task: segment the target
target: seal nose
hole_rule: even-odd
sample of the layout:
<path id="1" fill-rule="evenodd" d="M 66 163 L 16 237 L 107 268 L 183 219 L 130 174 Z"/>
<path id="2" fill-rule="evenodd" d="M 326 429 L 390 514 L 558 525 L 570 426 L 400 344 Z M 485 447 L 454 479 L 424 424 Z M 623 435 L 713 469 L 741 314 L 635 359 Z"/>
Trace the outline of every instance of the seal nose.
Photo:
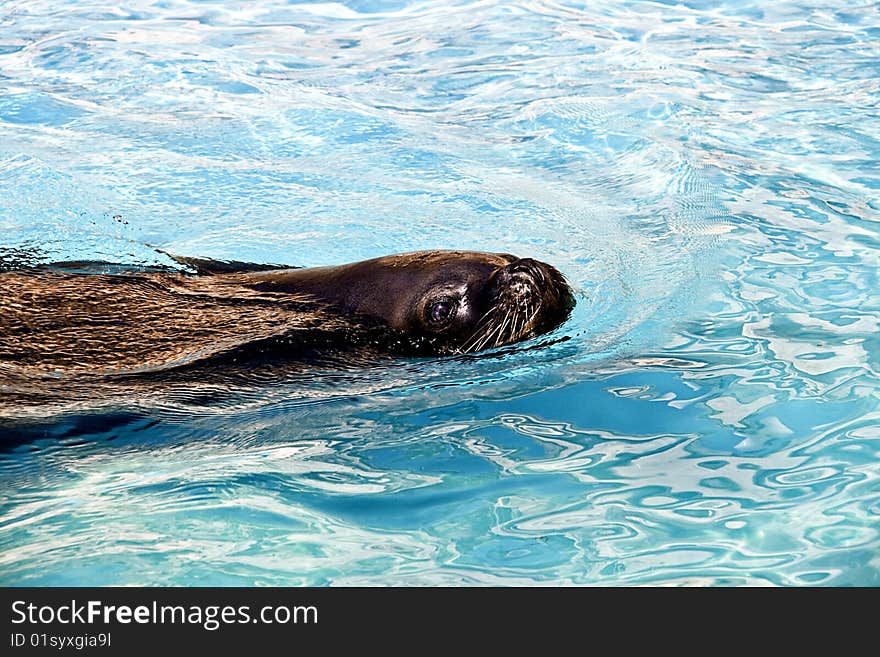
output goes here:
<path id="1" fill-rule="evenodd" d="M 539 262 L 530 258 L 516 259 L 509 264 L 499 269 L 494 276 L 491 294 L 492 298 L 505 298 L 511 300 L 515 299 L 519 302 L 526 302 L 536 295 L 540 295 L 546 287 L 547 279 L 543 270 L 543 265 Z"/>
<path id="2" fill-rule="evenodd" d="M 505 267 L 503 271 L 511 277 L 515 277 L 524 275 L 531 279 L 534 283 L 545 282 L 545 276 L 543 270 L 543 265 L 539 262 L 530 258 L 523 258 L 514 261 Z"/>

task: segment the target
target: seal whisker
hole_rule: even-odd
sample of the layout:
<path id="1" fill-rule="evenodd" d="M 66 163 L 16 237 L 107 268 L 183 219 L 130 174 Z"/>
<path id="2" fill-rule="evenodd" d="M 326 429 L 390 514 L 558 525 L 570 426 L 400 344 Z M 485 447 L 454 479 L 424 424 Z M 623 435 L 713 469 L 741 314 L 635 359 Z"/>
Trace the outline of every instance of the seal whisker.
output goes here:
<path id="1" fill-rule="evenodd" d="M 488 329 L 491 325 L 493 317 L 498 310 L 497 306 L 494 306 L 487 311 L 476 321 L 476 329 L 471 337 L 475 336 L 485 329 Z"/>
<path id="2" fill-rule="evenodd" d="M 526 318 L 526 314 L 523 312 L 517 312 L 514 324 L 511 331 L 509 338 L 510 341 L 515 341 L 521 335 L 521 331 L 525 325 L 524 319 Z"/>
<path id="3" fill-rule="evenodd" d="M 486 347 L 493 335 L 496 333 L 497 329 L 500 325 L 496 324 L 482 336 L 478 343 L 472 348 L 476 351 L 478 351 Z"/>
<path id="4" fill-rule="evenodd" d="M 495 347 L 501 346 L 503 343 L 503 338 L 505 329 L 507 328 L 511 321 L 511 315 L 508 315 L 505 319 L 500 328 L 497 332 L 497 335 L 492 346 Z"/>
<path id="5" fill-rule="evenodd" d="M 462 347 L 463 350 L 468 352 L 478 350 L 480 345 L 484 343 L 489 334 L 493 329 L 493 325 L 490 323 L 484 327 L 473 335 Z"/>
<path id="6" fill-rule="evenodd" d="M 523 327 L 523 331 L 531 331 L 533 327 L 533 321 L 536 316 L 536 311 L 531 303 L 530 303 L 527 310 L 527 314 L 524 323 Z"/>
<path id="7" fill-rule="evenodd" d="M 513 319 L 510 326 L 510 329 L 506 337 L 506 342 L 510 342 L 517 333 L 518 327 L 522 316 L 520 311 L 516 310 L 513 315 Z"/>
<path id="8" fill-rule="evenodd" d="M 486 333 L 481 338 L 478 343 L 474 346 L 474 350 L 477 351 L 482 349 L 488 345 L 493 337 L 503 328 L 504 324 L 502 323 L 488 326 Z"/>
<path id="9" fill-rule="evenodd" d="M 526 325 L 530 331 L 534 330 L 534 322 L 538 315 L 542 307 L 542 303 L 539 301 L 529 315 Z"/>
<path id="10" fill-rule="evenodd" d="M 486 333 L 492 328 L 492 317 L 495 313 L 498 307 L 493 307 L 484 313 L 477 323 L 477 327 L 468 339 L 461 345 L 460 350 L 467 353 L 478 341 L 484 337 Z"/>
<path id="11" fill-rule="evenodd" d="M 518 329 L 514 337 L 518 339 L 523 336 L 526 330 L 529 316 L 528 312 L 525 312 L 520 315 L 520 321 Z"/>

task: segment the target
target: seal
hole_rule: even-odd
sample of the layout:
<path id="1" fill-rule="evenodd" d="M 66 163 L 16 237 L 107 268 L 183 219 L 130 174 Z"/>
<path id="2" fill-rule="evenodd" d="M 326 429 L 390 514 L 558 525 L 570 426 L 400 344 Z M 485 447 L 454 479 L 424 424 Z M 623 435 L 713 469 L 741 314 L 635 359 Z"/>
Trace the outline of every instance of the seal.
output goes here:
<path id="1" fill-rule="evenodd" d="M 458 251 L 427 251 L 382 257 L 340 266 L 305 268 L 171 256 L 184 270 L 149 269 L 97 263 L 62 263 L 0 273 L 0 381 L 94 377 L 172 376 L 177 372 L 210 366 L 230 368 L 286 360 L 310 365 L 329 361 L 360 363 L 387 356 L 438 356 L 469 353 L 522 341 L 549 331 L 564 322 L 574 305 L 572 290 L 558 269 L 536 260 L 505 254 Z"/>

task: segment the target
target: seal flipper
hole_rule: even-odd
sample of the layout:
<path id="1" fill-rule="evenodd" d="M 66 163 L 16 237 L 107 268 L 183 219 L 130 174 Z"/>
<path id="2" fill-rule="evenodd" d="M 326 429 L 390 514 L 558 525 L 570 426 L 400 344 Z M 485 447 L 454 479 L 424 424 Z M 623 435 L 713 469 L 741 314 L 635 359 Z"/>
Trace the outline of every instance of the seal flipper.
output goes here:
<path id="1" fill-rule="evenodd" d="M 156 249 L 178 263 L 194 271 L 198 275 L 209 275 L 277 270 L 300 268 L 289 265 L 252 263 L 232 260 L 227 261 L 193 257 L 179 256 Z"/>

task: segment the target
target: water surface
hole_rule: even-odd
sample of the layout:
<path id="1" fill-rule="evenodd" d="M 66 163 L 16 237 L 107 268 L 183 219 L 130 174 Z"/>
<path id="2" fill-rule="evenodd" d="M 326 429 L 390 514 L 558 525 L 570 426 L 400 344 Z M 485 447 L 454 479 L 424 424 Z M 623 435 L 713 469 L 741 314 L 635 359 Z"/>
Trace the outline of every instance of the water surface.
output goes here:
<path id="1" fill-rule="evenodd" d="M 182 393 L 117 408 L 78 412 L 0 428 L 0 583 L 7 585 L 713 584 L 880 585 L 880 80 L 880 10 L 871 2 L 377 2 L 313 3 L 185 1 L 107 3 L 12 0 L 0 6 L 0 251 L 8 262 L 95 259 L 148 265 L 169 263 L 154 247 L 185 255 L 316 266 L 418 249 L 446 248 L 510 252 L 552 262 L 577 286 L 579 307 L 553 338 L 478 358 L 401 361 L 239 391 L 209 403 Z"/>

